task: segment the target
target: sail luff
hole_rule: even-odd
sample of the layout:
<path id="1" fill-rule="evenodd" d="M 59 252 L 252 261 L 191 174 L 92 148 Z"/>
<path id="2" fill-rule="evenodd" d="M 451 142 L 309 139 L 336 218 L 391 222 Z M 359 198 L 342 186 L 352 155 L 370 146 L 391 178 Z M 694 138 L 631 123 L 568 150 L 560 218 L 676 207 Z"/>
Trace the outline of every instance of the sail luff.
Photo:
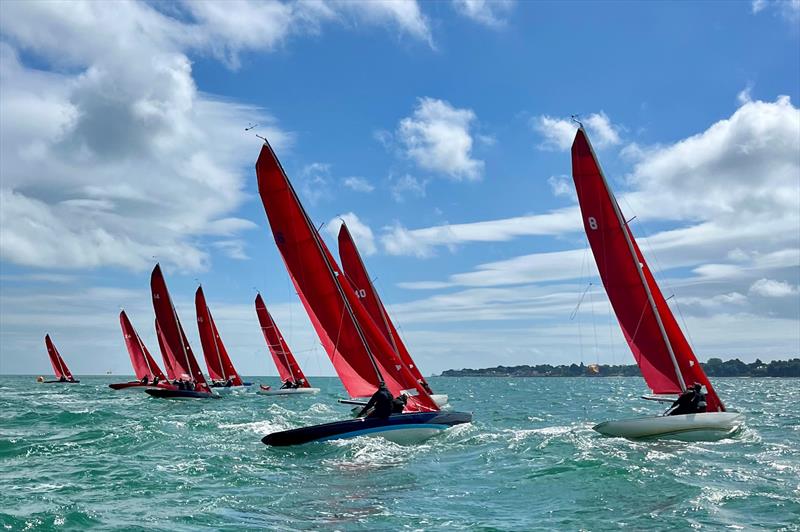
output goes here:
<path id="1" fill-rule="evenodd" d="M 620 209 L 615 196 L 609 187 L 601 166 L 597 163 L 597 167 L 604 188 L 610 199 L 615 214 L 620 225 L 623 229 L 623 234 L 630 254 L 630 258 L 634 263 L 638 274 L 657 323 L 659 331 L 667 349 L 674 368 L 674 370 L 682 391 L 686 391 L 686 385 L 678 364 L 672 345 L 664 327 L 661 317 L 653 297 L 652 292 L 643 272 L 642 264 L 639 257 L 634 249 L 628 225 L 621 213 Z M 586 141 L 593 158 L 597 162 L 597 158 L 592 145 L 587 136 Z M 581 125 L 580 132 L 585 135 L 585 131 Z"/>

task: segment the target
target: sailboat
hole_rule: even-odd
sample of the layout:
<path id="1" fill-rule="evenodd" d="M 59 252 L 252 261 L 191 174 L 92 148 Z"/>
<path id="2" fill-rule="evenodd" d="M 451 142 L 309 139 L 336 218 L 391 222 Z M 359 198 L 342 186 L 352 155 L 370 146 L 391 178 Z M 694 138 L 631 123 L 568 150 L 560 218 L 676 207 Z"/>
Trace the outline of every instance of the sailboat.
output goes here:
<path id="1" fill-rule="evenodd" d="M 260 293 L 256 295 L 255 306 L 257 315 L 262 332 L 279 374 L 282 383 L 290 383 L 292 387 L 282 387 L 278 389 L 274 389 L 268 386 L 261 386 L 257 393 L 264 395 L 280 395 L 315 394 L 319 392 L 319 388 L 312 387 L 299 366 L 289 347 L 264 303 Z"/>
<path id="2" fill-rule="evenodd" d="M 157 325 L 161 332 L 164 345 L 166 350 L 170 355 L 177 381 L 173 382 L 178 389 L 147 389 L 146 393 L 154 397 L 180 399 L 218 398 L 218 394 L 212 394 L 200 367 L 191 349 L 172 302 L 162 273 L 158 263 L 151 274 L 151 289 Z"/>
<path id="3" fill-rule="evenodd" d="M 204 356 L 211 380 L 211 386 L 217 393 L 228 393 L 234 390 L 241 390 L 253 383 L 244 383 L 233 365 L 220 336 L 208 306 L 201 286 L 196 291 L 195 300 L 198 329 Z"/>
<path id="4" fill-rule="evenodd" d="M 404 413 L 392 415 L 387 418 L 360 418 L 269 434 L 261 440 L 267 445 L 291 445 L 365 435 L 380 435 L 396 441 L 425 438 L 454 425 L 471 422 L 472 414 L 456 412 L 441 413 L 438 406 L 397 355 L 345 280 L 344 276 L 305 211 L 269 143 L 265 141 L 256 164 L 259 191 L 275 241 L 299 296 L 324 347 L 348 393 L 353 397 L 371 396 L 377 389 L 375 382 L 384 382 L 392 395 L 407 394 L 408 399 Z"/>
<path id="5" fill-rule="evenodd" d="M 55 374 L 56 380 L 45 381 L 42 377 L 39 383 L 65 383 L 69 384 L 78 383 L 81 381 L 75 379 L 48 334 L 45 337 L 45 342 L 50 361 Z"/>
<path id="6" fill-rule="evenodd" d="M 137 380 L 123 383 L 113 383 L 108 386 L 115 390 L 143 390 L 149 387 L 156 386 L 171 388 L 172 386 L 154 360 L 130 321 L 124 309 L 119 316 L 123 336 Z"/>
<path id="7" fill-rule="evenodd" d="M 698 384 L 705 393 L 706 411 L 692 414 L 652 416 L 604 422 L 593 428 L 601 434 L 629 438 L 665 438 L 693 441 L 723 438 L 735 432 L 744 420 L 742 414 L 728 411 L 701 367 L 660 290 L 609 187 L 582 125 L 577 132 L 572 148 L 572 170 L 585 230 L 605 289 L 628 344 L 644 378 L 654 395 L 644 398 L 671 402 L 679 395 Z"/>
<path id="8" fill-rule="evenodd" d="M 411 357 L 388 314 L 367 271 L 360 254 L 344 221 L 343 220 L 338 235 L 339 254 L 343 270 L 347 280 L 365 308 L 386 339 L 390 343 L 395 354 L 406 366 L 419 384 L 426 390 L 437 405 L 441 407 L 448 402 L 448 396 L 444 394 L 434 394 L 426 380 Z"/>

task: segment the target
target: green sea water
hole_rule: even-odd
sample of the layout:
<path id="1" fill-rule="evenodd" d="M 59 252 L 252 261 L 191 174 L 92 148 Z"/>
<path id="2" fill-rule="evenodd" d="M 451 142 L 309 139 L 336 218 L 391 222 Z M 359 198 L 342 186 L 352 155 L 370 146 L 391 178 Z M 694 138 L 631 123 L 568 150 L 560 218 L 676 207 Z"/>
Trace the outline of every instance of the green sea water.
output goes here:
<path id="1" fill-rule="evenodd" d="M 729 407 L 746 413 L 746 428 L 735 438 L 712 443 L 638 442 L 602 437 L 590 429 L 595 422 L 657 412 L 659 405 L 636 399 L 645 389 L 641 378 L 533 378 L 527 379 L 431 378 L 436 393 L 448 393 L 453 409 L 474 412 L 474 423 L 456 427 L 419 445 L 399 446 L 378 438 L 360 438 L 288 448 L 267 448 L 259 439 L 268 432 L 348 418 L 348 408 L 334 401 L 344 393 L 336 378 L 312 379 L 323 390 L 318 396 L 271 398 L 250 393 L 213 400 L 179 402 L 156 399 L 139 392 L 114 392 L 105 385 L 122 377 L 82 377 L 80 385 L 40 385 L 31 377 L 0 377 L 0 523 L 6 530 L 196 530 L 201 529 L 452 530 L 608 530 L 622 528 L 637 530 L 734 529 L 800 530 L 800 379 L 715 379 L 715 386 Z M 277 378 L 254 378 L 256 382 L 277 384 Z"/>

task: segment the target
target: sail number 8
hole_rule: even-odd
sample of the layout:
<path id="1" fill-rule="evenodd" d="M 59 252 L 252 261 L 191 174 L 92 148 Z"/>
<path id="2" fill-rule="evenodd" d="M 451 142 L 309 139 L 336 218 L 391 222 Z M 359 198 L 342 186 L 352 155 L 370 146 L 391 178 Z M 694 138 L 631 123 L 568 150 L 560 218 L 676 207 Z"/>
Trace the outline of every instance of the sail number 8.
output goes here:
<path id="1" fill-rule="evenodd" d="M 593 230 L 597 230 L 598 226 L 597 222 L 595 218 L 590 216 L 587 220 L 590 228 Z"/>

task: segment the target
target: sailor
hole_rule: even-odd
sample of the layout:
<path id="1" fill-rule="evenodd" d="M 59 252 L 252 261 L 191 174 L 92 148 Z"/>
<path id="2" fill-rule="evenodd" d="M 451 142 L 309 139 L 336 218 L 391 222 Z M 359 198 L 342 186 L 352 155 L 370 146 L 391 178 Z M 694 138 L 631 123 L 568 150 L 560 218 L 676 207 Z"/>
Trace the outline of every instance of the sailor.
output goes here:
<path id="1" fill-rule="evenodd" d="M 157 386 L 160 380 L 158 376 L 154 376 L 152 384 Z"/>
<path id="2" fill-rule="evenodd" d="M 287 378 L 282 385 L 280 389 L 295 389 L 298 387 L 292 380 Z"/>
<path id="3" fill-rule="evenodd" d="M 393 400 L 392 407 L 392 414 L 398 414 L 402 413 L 408 401 L 408 397 L 405 393 L 401 393 L 401 395 Z"/>
<path id="4" fill-rule="evenodd" d="M 391 414 L 393 410 L 393 406 L 394 398 L 386 386 L 385 383 L 381 382 L 378 389 L 359 413 L 357 417 L 380 418 L 388 418 Z"/>
<path id="5" fill-rule="evenodd" d="M 62 375 L 59 379 L 59 382 L 67 382 L 67 380 L 66 376 Z"/>
<path id="6" fill-rule="evenodd" d="M 232 387 L 233 385 L 233 378 L 229 377 L 225 382 L 224 386 L 227 387 Z"/>
<path id="7" fill-rule="evenodd" d="M 706 411 L 706 405 L 705 396 L 702 392 L 702 385 L 699 383 L 695 383 L 692 388 L 688 389 L 682 394 L 678 398 L 665 413 L 665 415 L 677 415 L 701 413 Z"/>
<path id="8" fill-rule="evenodd" d="M 148 384 L 148 378 L 147 376 L 143 376 L 141 380 L 140 379 L 141 384 L 145 384 L 144 385 Z"/>

